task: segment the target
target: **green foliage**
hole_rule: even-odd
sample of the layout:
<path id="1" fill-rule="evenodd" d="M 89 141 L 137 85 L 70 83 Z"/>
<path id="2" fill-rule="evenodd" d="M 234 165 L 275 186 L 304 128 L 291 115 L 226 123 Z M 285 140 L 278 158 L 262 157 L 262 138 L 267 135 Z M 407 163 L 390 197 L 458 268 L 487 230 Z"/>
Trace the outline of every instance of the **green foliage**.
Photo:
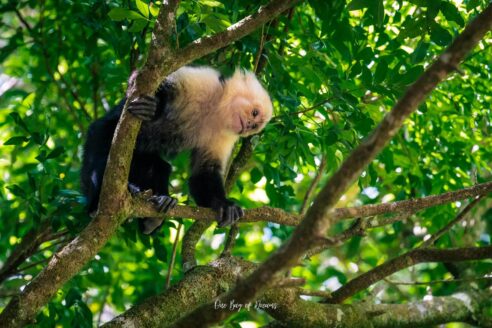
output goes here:
<path id="1" fill-rule="evenodd" d="M 287 13 L 246 37 L 197 61 L 230 73 L 238 66 L 253 70 L 263 43 L 259 74 L 274 99 L 275 117 L 256 141 L 255 154 L 230 194 L 247 209 L 267 204 L 296 214 L 323 158 L 328 162 L 315 194 L 350 153 L 366 137 L 408 87 L 486 4 L 487 0 L 453 1 L 312 0 L 298 4 L 290 17 Z M 143 63 L 158 10 L 158 3 L 145 0 L 125 1 L 46 1 L 10 1 L 0 4 L 0 48 L 0 264 L 5 261 L 29 230 L 47 223 L 56 232 L 65 232 L 61 239 L 44 242 L 22 267 L 28 267 L 3 282 L 0 291 L 18 291 L 36 275 L 55 251 L 89 222 L 79 184 L 81 148 L 88 125 L 123 97 L 129 72 Z M 340 201 L 338 207 L 369 204 L 420 197 L 466 187 L 490 179 L 492 171 L 491 51 L 492 39 L 490 32 L 456 73 L 438 87 Z M 56 295 L 37 317 L 37 326 L 93 326 L 103 312 L 102 321 L 163 290 L 177 224 L 167 223 L 155 237 L 140 235 L 135 221 L 125 223 L 102 251 Z M 425 235 L 436 232 L 457 214 L 463 201 L 420 212 L 408 220 L 375 230 L 305 261 L 292 272 L 307 279 L 307 288 L 333 289 L 365 271 L 421 243 Z M 181 1 L 177 17 L 175 43 L 182 47 L 200 37 L 222 31 L 267 1 Z M 233 253 L 249 260 L 262 261 L 291 235 L 292 228 L 269 223 L 243 224 Z M 490 244 L 492 231 L 491 210 L 484 214 L 490 199 L 477 208 L 466 226 L 456 226 L 438 242 L 439 248 Z M 448 295 L 459 288 L 454 284 L 399 286 L 387 285 L 381 300 L 399 302 L 422 298 L 425 294 Z M 390 279 L 429 281 L 452 277 L 444 265 L 424 264 L 397 274 Z M 208 229 L 197 250 L 198 263 L 205 263 L 219 255 L 226 229 Z M 174 159 L 173 191 L 182 203 L 187 201 L 187 153 Z M 244 321 L 268 322 L 267 314 L 250 311 L 230 318 L 230 327 Z M 470 277 L 491 272 L 491 262 L 470 263 L 460 268 Z M 172 282 L 182 278 L 181 257 L 178 251 Z M 352 223 L 344 221 L 331 229 L 334 235 Z M 354 299 L 367 297 L 367 291 L 357 294 Z M 0 299 L 1 308 L 9 299 Z M 186 229 L 192 221 L 183 220 Z"/>

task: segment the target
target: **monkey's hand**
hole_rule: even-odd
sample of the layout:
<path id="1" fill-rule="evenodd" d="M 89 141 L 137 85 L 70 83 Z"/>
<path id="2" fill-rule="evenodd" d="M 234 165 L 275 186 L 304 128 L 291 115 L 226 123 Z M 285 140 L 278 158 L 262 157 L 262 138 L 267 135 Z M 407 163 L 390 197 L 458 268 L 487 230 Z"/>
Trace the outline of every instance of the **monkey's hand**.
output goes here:
<path id="1" fill-rule="evenodd" d="M 155 115 L 157 107 L 157 98 L 150 96 L 140 96 L 129 103 L 128 107 L 128 111 L 135 116 L 140 119 L 144 121 L 149 121 L 153 119 Z"/>
<path id="2" fill-rule="evenodd" d="M 244 216 L 244 212 L 241 207 L 240 207 L 230 200 L 224 199 L 226 200 L 218 202 L 211 208 L 216 211 L 216 219 L 219 227 L 223 227 L 231 225 L 237 222 L 240 218 Z"/>
<path id="3" fill-rule="evenodd" d="M 163 212 L 164 213 L 170 210 L 176 206 L 177 204 L 177 199 L 174 198 L 166 195 L 154 195 L 149 198 L 150 201 L 159 212 Z"/>

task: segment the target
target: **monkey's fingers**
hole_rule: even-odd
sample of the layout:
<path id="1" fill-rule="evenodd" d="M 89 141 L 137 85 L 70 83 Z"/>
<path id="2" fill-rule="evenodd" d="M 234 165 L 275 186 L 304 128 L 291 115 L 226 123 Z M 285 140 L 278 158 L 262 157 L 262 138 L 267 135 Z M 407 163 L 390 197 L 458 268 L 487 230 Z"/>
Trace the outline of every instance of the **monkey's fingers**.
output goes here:
<path id="1" fill-rule="evenodd" d="M 159 212 L 163 212 L 164 213 L 175 207 L 177 203 L 176 199 L 166 195 L 154 195 L 149 198 L 149 199 L 154 205 Z"/>
<path id="2" fill-rule="evenodd" d="M 132 183 L 128 183 L 128 189 L 131 195 L 134 196 L 140 193 L 141 191 L 141 189 L 136 185 Z"/>
<path id="3" fill-rule="evenodd" d="M 224 208 L 220 207 L 216 209 L 216 214 L 215 218 L 218 223 L 218 226 L 221 227 L 221 222 L 224 220 L 222 219 L 223 213 L 223 209 Z"/>
<path id="4" fill-rule="evenodd" d="M 138 118 L 145 121 L 152 120 L 155 115 L 156 110 L 157 106 L 157 101 L 154 97 L 148 96 L 145 96 L 134 99 L 128 106 L 128 111 Z"/>
<path id="5" fill-rule="evenodd" d="M 244 211 L 241 207 L 237 206 L 235 207 L 236 215 L 236 219 L 234 223 L 238 221 L 240 218 L 244 216 Z"/>
<path id="6" fill-rule="evenodd" d="M 231 206 L 227 206 L 221 207 L 217 214 L 218 219 L 217 219 L 219 227 L 223 227 L 231 225 L 235 223 L 243 216 L 244 216 L 244 212 L 239 206 L 233 205 Z"/>

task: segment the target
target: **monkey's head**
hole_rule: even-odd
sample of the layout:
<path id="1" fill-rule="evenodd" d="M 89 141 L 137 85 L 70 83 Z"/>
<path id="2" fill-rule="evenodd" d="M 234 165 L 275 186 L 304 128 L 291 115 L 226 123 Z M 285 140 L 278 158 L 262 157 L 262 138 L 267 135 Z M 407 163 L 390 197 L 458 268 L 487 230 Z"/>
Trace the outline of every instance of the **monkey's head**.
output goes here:
<path id="1" fill-rule="evenodd" d="M 273 106 L 267 91 L 265 90 L 252 72 L 237 69 L 232 77 L 226 80 L 224 86 L 224 92 L 220 102 L 221 110 L 227 127 L 235 134 L 243 137 L 258 133 L 262 130 L 271 118 Z"/>

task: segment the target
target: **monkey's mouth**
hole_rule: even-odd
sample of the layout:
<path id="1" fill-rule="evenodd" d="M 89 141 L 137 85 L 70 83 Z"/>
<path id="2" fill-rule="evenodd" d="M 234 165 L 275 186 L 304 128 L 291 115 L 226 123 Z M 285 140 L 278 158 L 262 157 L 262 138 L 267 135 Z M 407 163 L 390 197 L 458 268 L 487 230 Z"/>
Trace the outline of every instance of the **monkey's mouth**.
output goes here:
<path id="1" fill-rule="evenodd" d="M 241 134 L 245 131 L 245 125 L 241 116 L 241 115 L 238 114 L 237 117 L 237 123 L 238 123 L 236 127 L 235 126 L 236 132 L 236 133 Z"/>

